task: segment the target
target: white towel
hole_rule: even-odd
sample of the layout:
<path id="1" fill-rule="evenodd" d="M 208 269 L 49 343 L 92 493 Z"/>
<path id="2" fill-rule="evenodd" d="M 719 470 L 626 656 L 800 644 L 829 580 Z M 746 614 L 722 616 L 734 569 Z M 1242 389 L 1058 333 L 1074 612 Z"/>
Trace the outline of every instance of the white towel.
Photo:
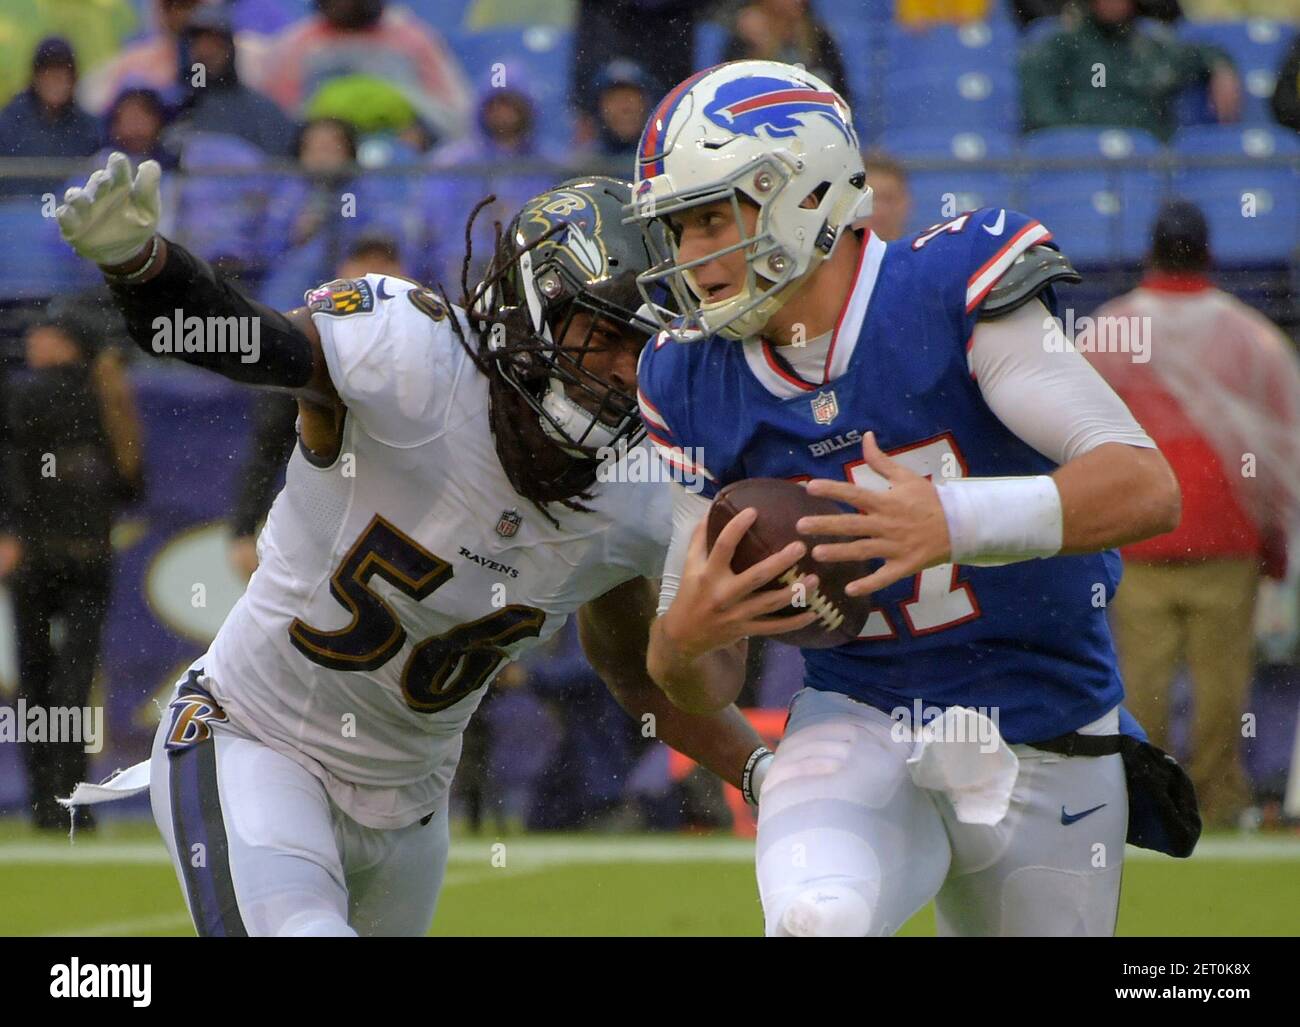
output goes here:
<path id="1" fill-rule="evenodd" d="M 118 800 L 148 790 L 150 783 L 150 761 L 145 760 L 124 770 L 119 770 L 101 783 L 97 784 L 83 782 L 77 785 L 69 797 L 56 799 L 63 806 L 70 809 L 75 806 L 89 805 Z"/>
<path id="2" fill-rule="evenodd" d="M 954 705 L 924 726 L 915 736 L 915 748 L 907 762 L 912 781 L 920 787 L 941 792 L 950 799 L 959 822 L 995 826 L 1006 814 L 1018 772 L 1019 759 L 1002 738 L 995 723 L 982 712 Z"/>

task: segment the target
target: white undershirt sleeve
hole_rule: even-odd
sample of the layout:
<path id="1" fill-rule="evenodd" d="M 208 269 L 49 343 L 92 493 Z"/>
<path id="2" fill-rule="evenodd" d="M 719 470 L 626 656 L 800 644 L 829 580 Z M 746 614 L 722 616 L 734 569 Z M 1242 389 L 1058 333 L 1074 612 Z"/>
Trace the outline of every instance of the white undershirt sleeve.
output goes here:
<path id="1" fill-rule="evenodd" d="M 1023 442 L 1060 465 L 1109 441 L 1142 448 L 1155 448 L 1155 444 L 1138 423 L 1125 404 L 1082 354 L 1067 347 L 1068 342 L 1042 302 L 1037 300 L 1004 317 L 977 324 L 968 356 L 968 365 L 988 406 L 1003 424 Z"/>
<path id="2" fill-rule="evenodd" d="M 676 596 L 692 536 L 701 520 L 707 516 L 712 501 L 702 494 L 690 492 L 681 484 L 674 482 L 670 486 L 673 490 L 673 500 L 672 531 L 663 571 L 657 612 L 660 616 L 665 613 Z"/>

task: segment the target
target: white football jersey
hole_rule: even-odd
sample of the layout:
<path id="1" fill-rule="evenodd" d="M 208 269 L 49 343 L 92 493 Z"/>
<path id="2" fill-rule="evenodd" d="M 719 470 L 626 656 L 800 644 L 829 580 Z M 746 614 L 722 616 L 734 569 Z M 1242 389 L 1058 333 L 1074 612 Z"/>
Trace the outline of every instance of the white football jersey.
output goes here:
<path id="1" fill-rule="evenodd" d="M 488 382 L 462 349 L 445 314 L 440 320 L 414 305 L 418 288 L 402 279 L 375 275 L 349 283 L 334 283 L 310 294 L 331 377 L 347 408 L 340 456 L 323 467 L 298 445 L 258 542 L 259 568 L 201 662 L 208 686 L 233 723 L 320 777 L 333 801 L 360 824 L 380 829 L 407 826 L 443 805 L 461 747 L 461 732 L 499 668 L 552 636 L 578 607 L 633 577 L 659 577 L 672 521 L 669 489 L 632 470 L 594 486 L 588 513 L 551 505 L 558 527 L 512 489 L 499 462 L 489 424 Z"/>

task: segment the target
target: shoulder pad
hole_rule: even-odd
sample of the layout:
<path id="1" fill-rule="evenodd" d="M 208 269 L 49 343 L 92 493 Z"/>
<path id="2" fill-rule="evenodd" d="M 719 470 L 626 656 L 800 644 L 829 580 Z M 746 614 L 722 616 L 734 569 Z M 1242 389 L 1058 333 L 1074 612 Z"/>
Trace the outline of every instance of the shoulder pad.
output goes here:
<path id="1" fill-rule="evenodd" d="M 411 304 L 424 315 L 436 322 L 444 320 L 447 316 L 447 309 L 438 296 L 430 289 L 426 287 L 419 287 L 408 291 L 406 295 Z"/>
<path id="2" fill-rule="evenodd" d="M 1026 250 L 1004 273 L 987 295 L 979 311 L 978 320 L 990 320 L 1009 314 L 1031 300 L 1056 281 L 1079 283 L 1082 279 L 1063 253 L 1044 245 L 1035 245 Z"/>

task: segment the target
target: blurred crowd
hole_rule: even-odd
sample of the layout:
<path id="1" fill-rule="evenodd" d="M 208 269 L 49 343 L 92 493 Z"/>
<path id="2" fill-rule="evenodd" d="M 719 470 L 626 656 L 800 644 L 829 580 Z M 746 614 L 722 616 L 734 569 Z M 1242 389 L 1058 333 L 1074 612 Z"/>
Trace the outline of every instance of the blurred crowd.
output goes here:
<path id="1" fill-rule="evenodd" d="M 870 227 L 887 241 L 981 203 L 1020 205 L 1049 225 L 1072 258 L 1103 273 L 1085 308 L 1153 317 L 1158 341 L 1145 365 L 1099 353 L 1093 359 L 1168 455 L 1183 485 L 1185 517 L 1177 533 L 1125 550 L 1128 570 L 1113 617 L 1131 704 L 1158 744 L 1187 756 L 1212 825 L 1277 816 L 1286 773 L 1247 781 L 1241 724 L 1260 688 L 1273 689 L 1293 718 L 1300 699 L 1295 630 L 1300 498 L 1300 378 L 1294 344 L 1300 237 L 1300 10 L 1295 0 L 443 0 L 95 0 L 9 0 L 0 11 L 0 287 L 0 339 L 9 338 L 3 399 L 7 485 L 0 501 L 0 569 L 15 599 L 21 693 L 33 702 L 81 704 L 89 693 L 111 581 L 111 521 L 146 489 L 130 381 L 97 294 L 70 295 L 94 282 L 50 236 L 49 201 L 112 148 L 166 167 L 163 228 L 274 307 L 291 309 L 313 283 L 372 272 L 409 276 L 442 287 L 454 301 L 491 254 L 495 228 L 528 198 L 571 173 L 629 174 L 643 124 L 660 97 L 694 70 L 725 59 L 762 58 L 797 63 L 827 80 L 854 105 L 876 205 Z M 542 655 L 507 670 L 469 733 L 457 789 L 471 823 L 495 817 L 549 829 L 592 821 L 667 825 L 728 819 L 717 784 L 698 774 L 666 785 L 665 757 L 618 711 L 566 632 Z M 246 576 L 256 567 L 255 538 L 294 442 L 294 404 L 268 394 L 255 400 L 252 454 L 230 519 L 230 563 Z M 756 649 L 745 702 L 781 707 L 800 683 L 798 653 L 778 645 Z M 33 797 L 65 793 L 86 767 L 71 749 L 31 745 L 28 771 Z M 523 769 L 492 769 L 513 732 L 541 740 Z M 1191 726 L 1175 737 L 1172 688 L 1184 670 L 1191 687 Z M 1020 174 L 1000 158 L 1074 158 L 1081 168 Z M 50 451 L 79 472 L 51 480 L 36 468 Z M 1257 230 L 1241 211 L 1247 191 L 1271 218 Z M 37 823 L 62 821 L 49 799 L 32 799 Z M 1213 168 L 1169 173 L 1168 154 Z M 1242 453 L 1256 455 L 1258 471 L 1242 478 Z M 472 230 L 465 215 L 491 194 Z"/>
<path id="2" fill-rule="evenodd" d="M 700 66 L 748 57 L 795 62 L 827 80 L 853 104 L 862 141 L 908 165 L 935 160 L 965 164 L 915 184 L 908 231 L 993 200 L 1036 211 L 1083 262 L 1137 260 L 1160 199 L 1184 189 L 1215 191 L 1219 204 L 1196 195 L 1215 227 L 1240 218 L 1226 198 L 1239 186 L 1261 194 L 1259 230 L 1237 233 L 1239 254 L 1289 263 L 1300 238 L 1294 158 L 1300 157 L 1300 39 L 1293 0 L 649 0 L 540 0 L 523 11 L 487 0 L 105 0 L 86 7 L 32 0 L 0 11 L 0 157 L 18 158 L 0 178 L 0 230 L 20 231 L 33 197 L 57 196 L 76 175 L 41 173 L 51 160 L 101 157 L 110 148 L 184 172 L 165 197 L 164 227 L 202 256 L 241 272 L 270 304 L 293 303 L 306 280 L 327 274 L 358 235 L 382 229 L 403 249 L 409 273 L 457 293 L 465 245 L 465 214 L 483 195 L 496 195 L 472 235 L 479 268 L 493 244 L 492 225 L 562 173 L 627 173 L 647 114 L 667 90 Z M 63 250 L 45 245 L 40 262 L 11 269 L 0 257 L 0 303 L 79 281 Z M 1114 166 L 1106 182 L 1041 174 L 1032 160 L 1059 156 Z M 1224 156 L 1254 170 L 1210 182 L 1193 173 L 1200 162 Z M 1167 146 L 1179 162 L 1172 181 L 1159 161 Z M 1006 164 L 1027 157 L 1034 173 L 1017 174 Z M 1122 163 L 1146 157 L 1149 169 Z"/>

